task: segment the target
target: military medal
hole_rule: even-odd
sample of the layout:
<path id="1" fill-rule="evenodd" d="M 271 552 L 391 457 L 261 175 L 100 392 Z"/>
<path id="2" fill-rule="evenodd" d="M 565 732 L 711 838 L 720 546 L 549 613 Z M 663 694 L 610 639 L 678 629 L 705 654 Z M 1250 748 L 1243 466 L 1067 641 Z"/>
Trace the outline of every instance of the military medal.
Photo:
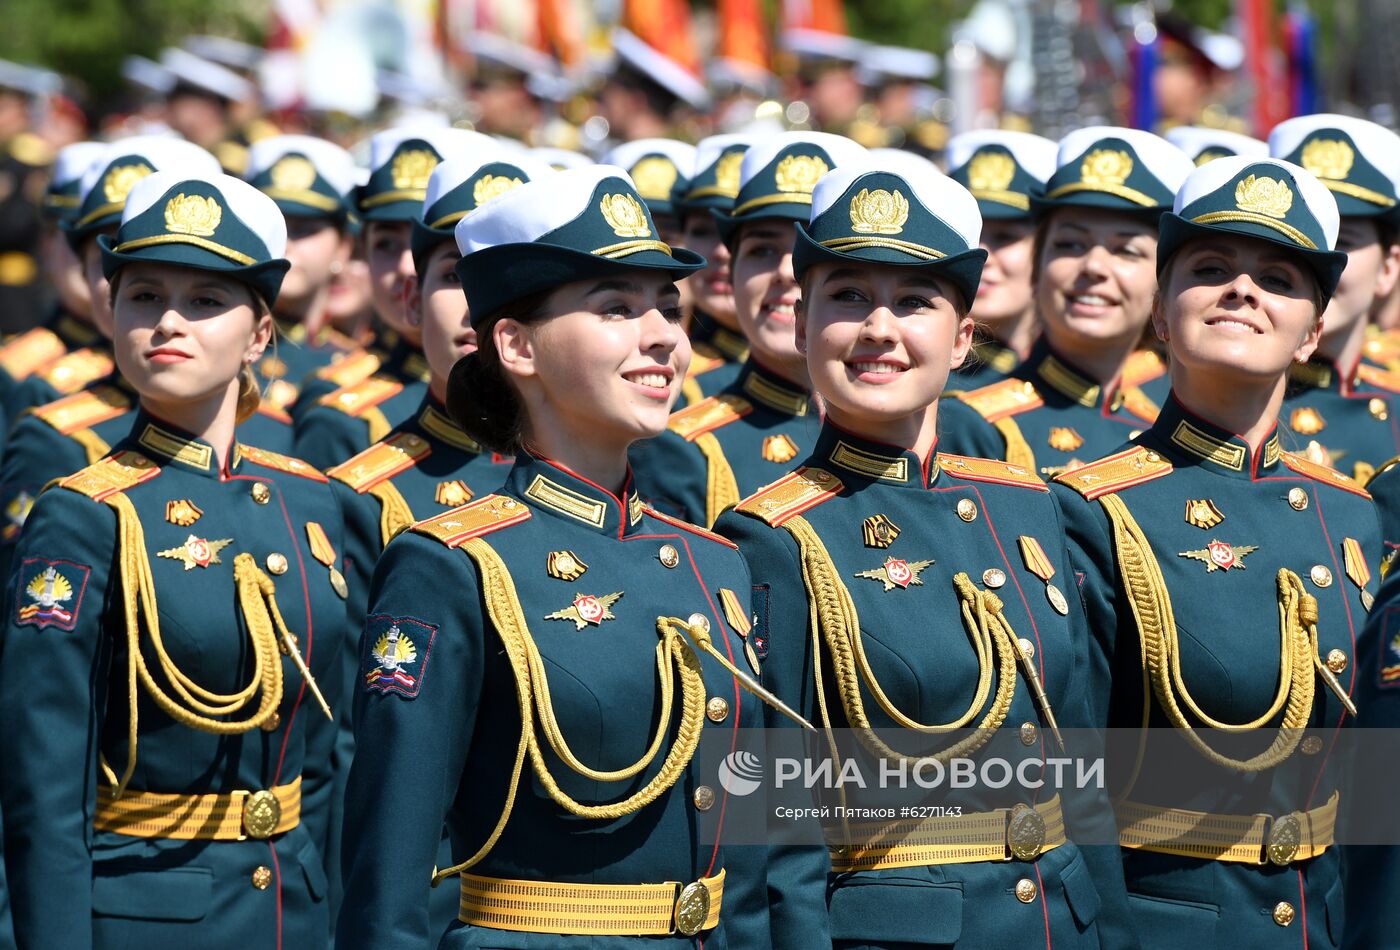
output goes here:
<path id="1" fill-rule="evenodd" d="M 1207 531 L 1224 521 L 1224 515 L 1211 499 L 1191 499 L 1186 502 L 1185 511 L 1185 519 L 1187 523 Z"/>
<path id="2" fill-rule="evenodd" d="M 1055 611 L 1063 616 L 1069 613 L 1069 605 L 1064 595 L 1057 586 L 1051 582 L 1056 573 L 1056 569 L 1036 538 L 1030 536 L 1019 536 L 1018 545 L 1027 570 L 1045 583 L 1045 592 L 1047 600 Z"/>
<path id="3" fill-rule="evenodd" d="M 550 577 L 565 581 L 573 581 L 579 578 L 587 571 L 588 567 L 581 559 L 571 551 L 562 550 L 550 552 L 547 556 L 546 570 Z"/>
<path id="4" fill-rule="evenodd" d="M 188 499 L 179 499 L 167 502 L 165 512 L 165 520 L 169 523 L 182 527 L 188 527 L 192 525 L 202 516 L 203 512 L 194 502 Z"/>
<path id="5" fill-rule="evenodd" d="M 1212 573 L 1218 570 L 1227 571 L 1233 568 L 1245 569 L 1243 558 L 1257 550 L 1259 546 L 1247 545 L 1232 545 L 1213 539 L 1206 549 L 1181 552 L 1177 556 L 1198 560 L 1206 564 L 1207 573 Z"/>
<path id="6" fill-rule="evenodd" d="M 1360 590 L 1360 598 L 1364 608 L 1369 612 L 1374 605 L 1374 596 L 1365 588 L 1371 578 L 1371 571 L 1362 551 L 1359 542 L 1352 538 L 1345 538 L 1343 543 L 1344 569 L 1347 576 Z"/>
<path id="7" fill-rule="evenodd" d="M 186 572 L 196 567 L 206 568 L 211 564 L 221 564 L 220 552 L 233 542 L 233 538 L 211 541 L 190 534 L 182 546 L 157 552 L 157 556 L 182 561 Z"/>
<path id="8" fill-rule="evenodd" d="M 435 500 L 437 504 L 450 508 L 454 508 L 464 504 L 472 498 L 473 494 L 463 480 L 450 480 L 437 483 L 435 491 Z"/>
<path id="9" fill-rule="evenodd" d="M 876 514 L 865 519 L 862 525 L 862 535 L 864 546 L 872 548 L 888 548 L 900 534 L 900 530 L 896 524 L 884 514 Z"/>
<path id="10" fill-rule="evenodd" d="M 343 575 L 336 567 L 336 554 L 322 526 L 315 522 L 308 522 L 305 527 L 312 555 L 319 562 L 328 568 L 330 583 L 335 593 L 343 600 L 348 596 L 348 586 Z"/>
<path id="11" fill-rule="evenodd" d="M 1326 422 L 1316 409 L 1309 407 L 1301 407 L 1294 410 L 1290 416 L 1290 427 L 1301 435 L 1314 435 L 1322 431 L 1326 426 Z"/>
<path id="12" fill-rule="evenodd" d="M 617 592 L 599 597 L 588 594 L 577 594 L 570 607 L 546 615 L 545 620 L 565 620 L 574 622 L 577 630 L 582 630 L 589 624 L 597 626 L 605 620 L 616 619 L 611 609 L 612 605 L 623 596 L 623 592 Z"/>
<path id="13" fill-rule="evenodd" d="M 1058 451 L 1069 453 L 1076 450 L 1084 444 L 1084 438 L 1073 429 L 1068 427 L 1051 427 L 1048 436 L 1048 444 Z"/>
<path id="14" fill-rule="evenodd" d="M 855 573 L 855 577 L 880 581 L 884 586 L 884 591 L 888 592 L 896 588 L 905 589 L 912 585 L 921 587 L 923 583 L 919 576 L 922 571 L 934 563 L 933 559 L 910 562 L 899 558 L 889 557 L 880 568 Z"/>
<path id="15" fill-rule="evenodd" d="M 795 458 L 799 451 L 797 444 L 788 436 L 783 433 L 766 437 L 762 445 L 762 456 L 768 461 L 780 464 L 788 462 Z"/>

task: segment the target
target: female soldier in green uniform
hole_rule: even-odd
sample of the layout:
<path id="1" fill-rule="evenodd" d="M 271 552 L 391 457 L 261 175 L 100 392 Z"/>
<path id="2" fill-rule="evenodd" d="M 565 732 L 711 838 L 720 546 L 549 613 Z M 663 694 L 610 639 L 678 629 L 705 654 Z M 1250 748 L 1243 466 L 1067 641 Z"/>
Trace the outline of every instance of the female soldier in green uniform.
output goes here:
<path id="1" fill-rule="evenodd" d="M 957 135 L 948 143 L 949 176 L 969 190 L 977 200 L 983 223 L 981 240 L 988 256 L 972 311 L 977 337 L 971 356 L 954 373 L 953 386 L 970 391 L 1002 380 L 1026 357 L 1040 330 L 1036 318 L 1033 273 L 1035 221 L 1030 198 L 1043 196 L 1045 183 L 1056 168 L 1057 143 L 1029 133 L 1000 130 L 980 130 Z"/>
<path id="2" fill-rule="evenodd" d="M 1337 251 L 1338 208 L 1327 189 L 1301 167 L 1269 158 L 1231 157 L 1216 160 L 1191 173 L 1160 225 L 1160 296 L 1153 312 L 1154 329 L 1170 350 L 1172 391 L 1156 422 L 1129 445 L 1055 480 L 1095 646 L 1112 676 L 1111 689 L 1095 694 L 1100 716 L 1129 735 L 1108 766 L 1131 906 L 1144 947 L 1331 948 L 1342 941 L 1343 895 L 1333 831 L 1339 796 L 1349 794 L 1328 764 L 1339 730 L 1352 723 L 1358 639 L 1374 594 L 1379 541 L 1376 512 L 1365 491 L 1343 475 L 1281 449 L 1277 423 L 1291 364 L 1307 360 L 1318 344 L 1321 316 L 1347 258 Z"/>
<path id="3" fill-rule="evenodd" d="M 794 308 L 800 292 L 791 270 L 794 223 L 808 216 L 813 186 L 831 169 L 865 157 L 865 149 L 843 136 L 820 133 L 789 133 L 772 137 L 749 149 L 741 161 L 739 190 L 729 214 L 713 212 L 732 255 L 731 270 L 738 321 L 751 346 L 750 354 L 737 379 L 714 396 L 677 412 L 662 437 L 641 447 L 635 458 L 641 495 L 668 513 L 702 525 L 710 525 L 724 508 L 781 474 L 815 438 L 818 428 L 803 360 L 793 341 Z"/>
<path id="4" fill-rule="evenodd" d="M 1155 291 L 1156 221 L 1193 165 L 1181 151 L 1153 134 L 1129 129 L 1090 127 L 1068 134 L 1060 144 L 1057 169 L 1046 184 L 1045 196 L 1031 201 L 1039 219 L 1035 276 L 1042 335 L 1027 359 L 1004 381 L 959 395 L 999 432 L 995 455 L 1047 476 L 1104 454 L 1154 418 L 1159 404 L 1139 386 L 1148 379 L 1164 379 L 1164 364 L 1152 351 L 1138 351 Z M 952 449 L 980 455 L 981 443 L 963 445 L 972 434 L 950 427 Z"/>
<path id="5" fill-rule="evenodd" d="M 827 412 L 821 433 L 803 465 L 721 516 L 716 529 L 737 542 L 752 570 L 766 685 L 822 726 L 845 755 L 866 751 L 888 763 L 975 756 L 1003 725 L 1008 739 L 986 750 L 1019 761 L 1056 750 L 1060 726 L 1090 726 L 1088 697 L 1105 672 L 1087 663 L 1087 630 L 1065 596 L 1074 594 L 1057 508 L 1042 480 L 1017 465 L 937 453 L 939 395 L 973 341 L 969 310 L 987 252 L 978 247 L 980 219 L 974 197 L 941 173 L 885 172 L 882 163 L 839 168 L 817 184 L 809 225 L 799 230 L 793 268 L 803 290 L 796 336 Z M 1100 800 L 1097 816 L 1054 793 L 1015 788 L 970 793 L 960 815 L 862 830 L 831 823 L 828 898 L 833 942 L 837 948 L 1042 946 L 1098 948 L 1131 946 L 1117 849 L 1076 847 L 1066 837 L 1066 818 L 1103 824 L 1108 812 Z M 926 734 L 975 724 L 980 728 L 931 741 Z M 873 794 L 851 793 L 847 807 L 875 803 Z"/>
<path id="6" fill-rule="evenodd" d="M 0 780 L 16 937 L 23 947 L 249 948 L 325 946 L 327 929 L 321 849 L 326 831 L 332 722 L 315 680 L 333 687 L 336 652 L 346 648 L 340 511 L 323 477 L 306 463 L 237 443 L 234 424 L 257 403 L 250 366 L 262 355 L 271 334 L 270 305 L 286 270 L 284 221 L 269 198 L 237 179 L 157 171 L 131 189 L 116 237 L 102 236 L 103 266 L 113 286 L 116 359 L 142 404 L 127 435 L 108 456 L 51 487 L 37 500 L 16 555 L 4 640 L 0 710 L 6 766 Z"/>
<path id="7" fill-rule="evenodd" d="M 702 258 L 662 243 L 643 203 L 619 168 L 597 166 L 531 180 L 495 199 L 457 224 L 458 266 L 480 347 L 453 368 L 447 405 L 468 435 L 517 456 L 501 490 L 414 525 L 389 543 L 375 572 L 354 715 L 357 749 L 346 801 L 346 897 L 337 929 L 338 947 L 392 950 L 432 946 L 426 889 L 445 819 L 457 863 L 434 876 L 461 892 L 459 919 L 438 946 L 548 948 L 820 946 L 825 939 L 820 879 L 761 847 L 735 848 L 720 844 L 727 794 L 693 758 L 700 743 L 731 749 L 739 727 L 761 724 L 757 702 L 734 677 L 749 624 L 748 573 L 732 544 L 647 510 L 631 487 L 626 448 L 663 430 L 689 357 L 674 281 L 700 268 Z"/>

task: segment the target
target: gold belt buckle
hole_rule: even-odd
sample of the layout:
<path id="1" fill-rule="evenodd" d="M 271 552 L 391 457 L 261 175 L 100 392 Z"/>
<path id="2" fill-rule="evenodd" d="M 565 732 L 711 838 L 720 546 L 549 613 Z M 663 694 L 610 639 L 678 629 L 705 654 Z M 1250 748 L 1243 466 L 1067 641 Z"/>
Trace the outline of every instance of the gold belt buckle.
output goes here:
<path id="1" fill-rule="evenodd" d="M 259 790 L 248 794 L 243 803 L 242 814 L 242 824 L 247 837 L 259 840 L 264 840 L 270 837 L 276 829 L 281 817 L 282 811 L 281 805 L 274 793 L 268 790 Z"/>
<path id="2" fill-rule="evenodd" d="M 1023 861 L 1033 861 L 1042 853 L 1046 840 L 1046 822 L 1036 809 L 1024 804 L 1016 804 L 1009 812 L 1006 833 L 1006 841 L 1009 854 L 1008 861 L 1013 858 Z"/>
<path id="3" fill-rule="evenodd" d="M 692 937 L 698 934 L 703 927 L 709 915 L 711 900 L 709 889 L 702 883 L 697 881 L 680 888 L 675 904 L 675 931 L 687 937 Z"/>
<path id="4" fill-rule="evenodd" d="M 1296 812 L 1276 817 L 1266 815 L 1267 828 L 1265 836 L 1265 845 L 1260 864 L 1271 863 L 1278 866 L 1286 866 L 1293 860 L 1301 846 L 1302 825 Z"/>

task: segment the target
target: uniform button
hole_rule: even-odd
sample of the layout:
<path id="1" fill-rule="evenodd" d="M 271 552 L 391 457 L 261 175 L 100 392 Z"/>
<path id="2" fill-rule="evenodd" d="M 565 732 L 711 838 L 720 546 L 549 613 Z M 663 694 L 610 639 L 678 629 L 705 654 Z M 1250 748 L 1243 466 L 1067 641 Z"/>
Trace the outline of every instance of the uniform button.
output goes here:
<path id="1" fill-rule="evenodd" d="M 1339 649 L 1333 649 L 1327 655 L 1326 660 L 1326 664 L 1329 670 L 1335 674 L 1340 674 L 1346 669 L 1348 662 L 1348 658 L 1346 653 Z"/>
<path id="2" fill-rule="evenodd" d="M 1281 901 L 1273 908 L 1272 914 L 1274 922 L 1282 927 L 1287 927 L 1293 922 L 1295 915 L 1295 909 L 1289 902 Z"/>
<path id="3" fill-rule="evenodd" d="M 1026 638 L 1018 638 L 1018 644 L 1020 649 L 1027 659 L 1033 659 L 1035 654 L 1035 647 L 1032 641 Z"/>
<path id="4" fill-rule="evenodd" d="M 279 728 L 280 724 L 280 715 L 274 711 L 261 725 L 261 729 L 266 732 L 272 732 Z"/>
<path id="5" fill-rule="evenodd" d="M 1301 743 L 1301 751 L 1306 755 L 1315 755 L 1319 753 L 1323 746 L 1322 740 L 1316 736 L 1306 736 Z"/>
<path id="6" fill-rule="evenodd" d="M 965 522 L 971 522 L 975 520 L 977 516 L 977 507 L 975 503 L 969 499 L 963 499 L 957 502 L 956 509 L 957 516 Z"/>
<path id="7" fill-rule="evenodd" d="M 1028 878 L 1023 878 L 1018 880 L 1015 886 L 1015 895 L 1020 902 L 1027 904 L 1033 903 L 1037 897 L 1038 889 L 1034 881 Z"/>
<path id="8" fill-rule="evenodd" d="M 715 799 L 715 793 L 711 787 L 702 785 L 696 788 L 693 797 L 693 801 L 696 808 L 701 811 L 707 811 L 714 805 Z"/>
<path id="9" fill-rule="evenodd" d="M 659 550 L 658 557 L 663 566 L 667 568 L 675 568 L 679 563 L 679 555 L 677 550 L 672 544 L 665 544 Z"/>
<path id="10" fill-rule="evenodd" d="M 252 485 L 250 490 L 251 496 L 255 503 L 262 505 L 268 504 L 271 498 L 271 493 L 269 488 L 265 483 L 257 482 Z"/>
<path id="11" fill-rule="evenodd" d="M 1147 461 L 1155 463 L 1161 461 L 1161 456 L 1157 453 L 1153 451 L 1148 451 L 1145 456 Z"/>
<path id="12" fill-rule="evenodd" d="M 265 563 L 269 572 L 275 575 L 283 575 L 288 569 L 288 560 L 282 553 L 274 552 L 267 556 Z"/>
<path id="13" fill-rule="evenodd" d="M 1383 421 L 1388 419 L 1388 410 L 1386 402 L 1382 399 L 1373 397 L 1368 402 L 1368 409 L 1373 416 L 1379 420 Z"/>
<path id="14" fill-rule="evenodd" d="M 1036 725 L 1031 722 L 1024 722 L 1020 728 L 1020 739 L 1023 745 L 1030 746 L 1034 744 L 1037 740 L 1038 732 Z"/>
<path id="15" fill-rule="evenodd" d="M 706 713 L 708 718 L 712 721 L 718 723 L 723 722 L 727 717 L 729 710 L 729 705 L 724 698 L 716 696 L 709 700 L 706 707 Z"/>
<path id="16" fill-rule="evenodd" d="M 1331 571 L 1326 567 L 1322 565 L 1314 565 L 1311 569 L 1310 574 L 1311 580 L 1317 587 L 1322 588 L 1328 587 L 1332 584 L 1333 578 Z"/>
<path id="17" fill-rule="evenodd" d="M 999 588 L 1005 584 L 1007 579 L 1004 571 L 996 568 L 991 568 L 983 572 L 982 578 L 985 585 L 990 588 Z"/>
<path id="18" fill-rule="evenodd" d="M 710 629 L 710 623 L 707 617 L 703 614 L 698 612 L 690 615 L 687 621 L 688 626 L 698 627 L 707 634 Z"/>
<path id="19" fill-rule="evenodd" d="M 1287 498 L 1290 506 L 1299 511 L 1305 510 L 1309 504 L 1309 497 L 1307 491 L 1299 487 L 1295 487 L 1289 490 Z"/>
<path id="20" fill-rule="evenodd" d="M 1130 440 L 1136 439 L 1141 435 L 1143 430 L 1139 429 L 1135 429 L 1130 431 L 1129 436 Z"/>
<path id="21" fill-rule="evenodd" d="M 266 866 L 259 866 L 252 872 L 251 879 L 252 886 L 259 890 L 265 890 L 270 886 L 272 879 L 272 874 L 271 869 Z"/>

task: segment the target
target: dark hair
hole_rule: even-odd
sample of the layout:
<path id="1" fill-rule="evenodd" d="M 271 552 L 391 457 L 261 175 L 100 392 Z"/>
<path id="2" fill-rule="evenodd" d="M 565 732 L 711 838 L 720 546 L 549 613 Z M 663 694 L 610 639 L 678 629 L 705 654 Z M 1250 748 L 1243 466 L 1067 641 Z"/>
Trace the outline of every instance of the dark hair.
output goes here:
<path id="1" fill-rule="evenodd" d="M 609 77 L 609 81 L 623 89 L 641 93 L 644 97 L 648 109 L 659 116 L 668 117 L 680 102 L 678 98 L 646 74 L 624 63 Z"/>
<path id="2" fill-rule="evenodd" d="M 502 319 L 511 319 L 521 324 L 530 325 L 542 322 L 547 316 L 547 303 L 553 292 L 553 287 L 511 302 L 485 318 L 477 328 L 478 348 L 454 364 L 447 383 L 446 406 L 449 414 L 472 439 L 497 452 L 513 455 L 521 448 L 524 436 L 525 412 L 520 395 L 502 367 L 494 339 L 494 328 Z"/>

